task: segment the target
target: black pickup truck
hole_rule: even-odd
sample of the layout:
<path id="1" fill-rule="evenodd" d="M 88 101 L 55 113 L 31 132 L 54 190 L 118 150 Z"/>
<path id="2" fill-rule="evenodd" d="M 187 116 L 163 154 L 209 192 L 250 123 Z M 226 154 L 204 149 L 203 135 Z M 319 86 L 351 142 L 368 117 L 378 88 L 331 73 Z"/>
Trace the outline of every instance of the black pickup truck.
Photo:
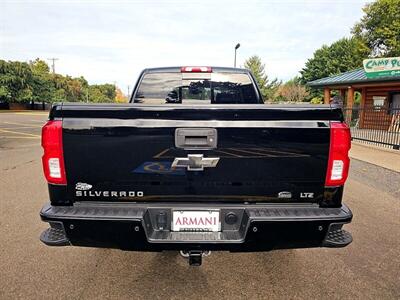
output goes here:
<path id="1" fill-rule="evenodd" d="M 50 202 L 44 206 L 40 213 L 41 218 L 51 226 L 41 234 L 41 241 L 50 246 L 81 246 L 115 248 L 138 251 L 177 250 L 189 258 L 190 265 L 200 265 L 202 256 L 213 250 L 240 251 L 266 251 L 278 249 L 317 247 L 343 247 L 351 243 L 353 237 L 341 227 L 352 220 L 352 212 L 342 202 L 342 195 L 349 168 L 350 131 L 344 122 L 341 108 L 328 105 L 265 105 L 251 72 L 243 69 L 212 67 L 148 68 L 141 73 L 128 104 L 99 104 L 63 103 L 54 105 L 42 130 L 43 162 L 44 173 L 48 183 Z"/>

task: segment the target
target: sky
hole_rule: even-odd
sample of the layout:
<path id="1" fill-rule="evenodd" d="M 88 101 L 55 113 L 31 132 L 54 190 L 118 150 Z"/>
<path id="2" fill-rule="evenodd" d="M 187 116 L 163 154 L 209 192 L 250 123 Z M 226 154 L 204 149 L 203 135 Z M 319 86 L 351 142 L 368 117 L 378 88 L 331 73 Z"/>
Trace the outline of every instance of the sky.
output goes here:
<path id="1" fill-rule="evenodd" d="M 360 19 L 366 1 L 356 0 L 303 0 L 260 1 L 256 0 L 243 1 L 207 0 L 140 0 L 54 1 L 44 0 L 38 1 L 0 0 L 0 59 L 26 61 L 38 58 L 45 60 L 54 57 L 59 58 L 55 63 L 56 72 L 76 77 L 83 76 L 91 83 L 116 83 L 126 94 L 129 85 L 131 89 L 141 70 L 148 67 L 175 66 L 233 66 L 234 56 L 234 46 L 238 43 L 242 44 L 237 53 L 237 66 L 243 66 L 244 60 L 252 55 L 259 55 L 264 63 L 269 78 L 277 78 L 284 81 L 296 76 L 316 50 L 324 44 L 329 44 L 341 38 L 350 36 L 351 27 Z"/>

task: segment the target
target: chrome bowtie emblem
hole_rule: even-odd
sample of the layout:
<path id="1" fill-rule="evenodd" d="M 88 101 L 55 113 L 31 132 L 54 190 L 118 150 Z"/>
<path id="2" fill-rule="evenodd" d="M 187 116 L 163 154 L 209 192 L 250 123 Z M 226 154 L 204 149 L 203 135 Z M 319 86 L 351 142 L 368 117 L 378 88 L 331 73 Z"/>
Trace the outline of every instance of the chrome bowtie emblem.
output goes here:
<path id="1" fill-rule="evenodd" d="M 203 154 L 189 154 L 188 157 L 179 158 L 175 158 L 173 162 L 171 167 L 174 168 L 179 167 L 183 167 L 187 168 L 188 171 L 203 171 L 205 167 L 206 168 L 211 167 L 216 167 L 217 163 L 218 163 L 219 159 L 218 157 L 203 157 Z"/>

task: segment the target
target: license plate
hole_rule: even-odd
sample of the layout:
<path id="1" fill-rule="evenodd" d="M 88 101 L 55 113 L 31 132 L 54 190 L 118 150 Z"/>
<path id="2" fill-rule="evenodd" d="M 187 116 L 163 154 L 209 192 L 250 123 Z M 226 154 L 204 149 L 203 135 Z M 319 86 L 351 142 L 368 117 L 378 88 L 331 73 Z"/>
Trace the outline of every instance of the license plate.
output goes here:
<path id="1" fill-rule="evenodd" d="M 180 231 L 207 232 L 215 232 L 220 231 L 220 212 L 217 210 L 210 210 L 206 211 L 173 211 L 172 230 L 175 231 Z"/>

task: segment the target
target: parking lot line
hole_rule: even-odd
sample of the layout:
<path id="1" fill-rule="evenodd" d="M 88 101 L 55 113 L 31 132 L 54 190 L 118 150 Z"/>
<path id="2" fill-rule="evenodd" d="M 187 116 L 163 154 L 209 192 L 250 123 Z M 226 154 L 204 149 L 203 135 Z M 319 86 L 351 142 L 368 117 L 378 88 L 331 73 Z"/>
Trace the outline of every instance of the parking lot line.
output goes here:
<path id="1" fill-rule="evenodd" d="M 27 133 L 23 133 L 9 130 L 1 129 L 0 128 L 0 132 L 10 133 L 20 135 L 24 135 L 34 137 L 40 137 L 40 135 Z M 5 137 L 7 137 L 6 135 Z"/>
<path id="2" fill-rule="evenodd" d="M 41 116 L 48 115 L 48 112 L 42 113 L 36 113 L 22 112 L 18 112 L 14 114 L 21 115 L 28 115 Z"/>
<path id="3" fill-rule="evenodd" d="M 15 122 L 11 122 L 6 121 L 2 122 L 5 124 L 18 125 L 24 126 L 28 125 L 33 128 L 41 128 L 42 126 L 31 124 L 21 123 Z M 15 129 L 17 129 L 16 127 Z"/>
<path id="4" fill-rule="evenodd" d="M 0 113 L 15 115 L 29 115 L 40 116 L 44 116 L 49 114 L 49 111 L 19 111 L 5 110 L 1 110 L 0 108 Z"/>
<path id="5" fill-rule="evenodd" d="M 37 139 L 41 137 L 39 136 L 32 137 L 22 136 L 0 136 L 0 138 L 13 139 Z"/>
<path id="6" fill-rule="evenodd" d="M 21 129 L 28 129 L 37 128 L 37 126 L 23 126 L 19 127 L 0 127 L 0 129 L 6 130 Z"/>

